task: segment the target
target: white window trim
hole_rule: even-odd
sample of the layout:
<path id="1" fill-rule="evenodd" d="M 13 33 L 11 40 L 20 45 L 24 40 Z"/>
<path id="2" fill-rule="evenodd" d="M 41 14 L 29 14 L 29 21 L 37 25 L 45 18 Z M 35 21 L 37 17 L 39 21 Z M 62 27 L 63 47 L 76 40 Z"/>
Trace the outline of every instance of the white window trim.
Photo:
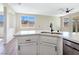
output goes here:
<path id="1" fill-rule="evenodd" d="M 20 18 L 20 29 L 32 29 L 35 28 L 36 21 L 35 21 L 35 24 L 33 25 L 33 27 L 22 27 L 22 25 L 21 25 L 21 18 L 20 17 L 23 16 L 23 15 L 22 15 L 19 17 Z M 25 15 L 24 15 L 25 16 Z"/>

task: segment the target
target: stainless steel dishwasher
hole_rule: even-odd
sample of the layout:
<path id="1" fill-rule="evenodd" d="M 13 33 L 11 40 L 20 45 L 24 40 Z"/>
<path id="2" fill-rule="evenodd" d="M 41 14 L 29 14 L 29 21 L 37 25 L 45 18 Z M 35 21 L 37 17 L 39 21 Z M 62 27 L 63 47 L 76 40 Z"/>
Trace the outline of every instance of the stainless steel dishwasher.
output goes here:
<path id="1" fill-rule="evenodd" d="M 63 44 L 63 51 L 64 53 L 62 54 L 67 55 L 79 55 L 79 43 L 74 42 L 66 39 L 62 40 L 64 41 Z"/>

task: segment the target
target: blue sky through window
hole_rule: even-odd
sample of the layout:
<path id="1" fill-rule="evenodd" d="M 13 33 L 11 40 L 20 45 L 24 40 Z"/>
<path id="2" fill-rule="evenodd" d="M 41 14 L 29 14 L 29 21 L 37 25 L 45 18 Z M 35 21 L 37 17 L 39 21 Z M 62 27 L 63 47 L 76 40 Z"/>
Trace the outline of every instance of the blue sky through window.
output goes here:
<path id="1" fill-rule="evenodd" d="M 4 15 L 0 15 L 0 22 L 3 22 L 4 20 Z"/>
<path id="2" fill-rule="evenodd" d="M 21 20 L 26 21 L 35 21 L 36 20 L 36 16 L 21 16 Z"/>

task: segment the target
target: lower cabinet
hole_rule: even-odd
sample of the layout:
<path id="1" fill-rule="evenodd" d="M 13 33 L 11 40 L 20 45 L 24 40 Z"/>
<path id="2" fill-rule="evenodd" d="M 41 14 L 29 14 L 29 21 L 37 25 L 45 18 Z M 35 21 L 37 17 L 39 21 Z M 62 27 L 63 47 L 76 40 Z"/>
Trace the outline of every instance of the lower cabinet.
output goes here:
<path id="1" fill-rule="evenodd" d="M 36 55 L 37 51 L 36 43 L 29 43 L 25 44 L 22 44 L 18 45 L 18 54 L 21 55 Z"/>
<path id="2" fill-rule="evenodd" d="M 22 37 L 17 37 L 17 43 L 18 41 L 17 45 L 18 44 L 17 54 L 22 55 L 57 55 L 59 52 L 58 53 L 59 49 L 57 49 L 58 47 L 57 48 L 58 42 L 56 41 L 62 39 L 59 37 L 45 36 L 38 36 L 34 35 L 36 36 L 30 36 L 24 37 L 26 36 Z M 60 45 L 59 46 L 60 48 Z M 61 49 L 62 49 L 62 48 L 61 47 Z"/>
<path id="3" fill-rule="evenodd" d="M 39 54 L 42 55 L 56 55 L 57 54 L 57 50 L 55 49 L 57 49 L 56 46 L 56 45 L 45 43 L 40 43 L 39 50 Z"/>
<path id="4" fill-rule="evenodd" d="M 57 50 L 56 45 L 45 43 L 41 43 L 38 45 L 35 44 L 37 43 L 29 43 L 25 44 L 22 44 L 18 45 L 18 54 L 21 55 L 56 55 L 57 54 Z"/>

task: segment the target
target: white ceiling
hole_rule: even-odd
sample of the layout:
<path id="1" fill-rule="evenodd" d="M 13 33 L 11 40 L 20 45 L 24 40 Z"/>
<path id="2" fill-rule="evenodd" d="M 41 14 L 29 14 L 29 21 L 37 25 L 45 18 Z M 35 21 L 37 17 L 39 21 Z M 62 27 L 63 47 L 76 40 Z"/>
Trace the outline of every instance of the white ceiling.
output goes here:
<path id="1" fill-rule="evenodd" d="M 75 9 L 70 12 L 75 12 L 79 11 L 79 3 L 9 3 L 10 6 L 18 13 L 23 13 L 36 14 L 47 15 L 51 16 L 56 15 L 61 15 L 66 14 L 66 13 L 58 9 L 62 8 L 65 9 L 66 8 L 70 8 L 70 9 L 74 8 Z"/>

